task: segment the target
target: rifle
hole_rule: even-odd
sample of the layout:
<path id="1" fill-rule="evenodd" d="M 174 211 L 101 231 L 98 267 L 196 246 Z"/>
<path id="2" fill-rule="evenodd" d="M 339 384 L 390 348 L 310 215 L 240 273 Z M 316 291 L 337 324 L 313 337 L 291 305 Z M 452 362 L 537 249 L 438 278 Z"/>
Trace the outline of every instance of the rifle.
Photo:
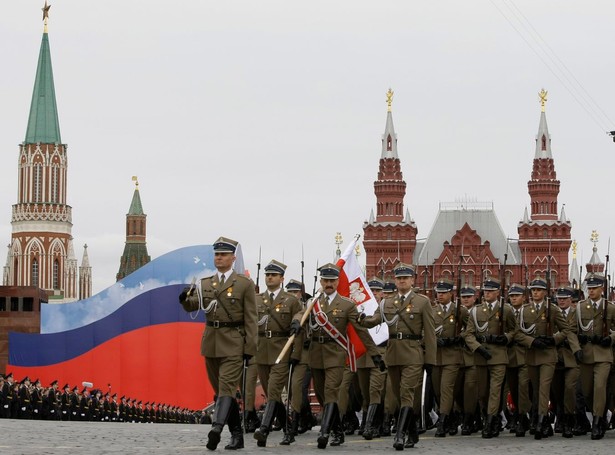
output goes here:
<path id="1" fill-rule="evenodd" d="M 458 266 L 457 287 L 456 303 L 455 316 L 455 336 L 459 336 L 461 332 L 462 327 L 461 314 L 461 287 L 462 283 L 461 276 L 461 265 L 463 258 L 463 250 L 460 256 L 460 261 Z"/>
<path id="2" fill-rule="evenodd" d="M 312 295 L 314 296 L 316 292 L 317 278 L 318 265 L 318 261 L 317 259 L 316 272 L 314 276 L 314 280 L 313 289 Z"/>
<path id="3" fill-rule="evenodd" d="M 604 296 L 604 305 L 602 318 L 603 326 L 603 337 L 609 336 L 609 331 L 607 314 L 608 306 L 608 295 L 610 287 L 608 281 L 608 270 L 610 251 L 610 239 L 609 237 L 608 247 L 606 256 L 604 278 L 603 292 Z"/>
<path id="4" fill-rule="evenodd" d="M 500 278 L 502 289 L 500 296 L 500 334 L 505 336 L 505 327 L 504 306 L 506 302 L 507 296 L 507 289 L 505 280 L 506 278 L 506 269 L 507 259 L 508 253 L 507 255 L 507 251 L 504 255 L 504 261 Z M 508 242 L 507 244 L 507 250 L 508 248 Z"/>
<path id="5" fill-rule="evenodd" d="M 547 324 L 546 329 L 546 336 L 552 336 L 553 334 L 551 324 L 551 306 L 550 302 L 551 298 L 551 265 L 550 267 L 551 259 L 551 243 L 549 243 L 549 253 L 547 259 L 547 271 L 546 282 L 547 286 L 546 299 L 546 322 Z"/>
<path id="6" fill-rule="evenodd" d="M 260 292 L 259 285 L 259 281 L 261 265 L 261 248 L 259 245 L 259 256 L 257 266 L 257 273 L 255 286 L 255 290 L 258 295 Z"/>
<path id="7" fill-rule="evenodd" d="M 321 296 L 322 289 L 320 289 L 317 295 L 315 292 L 314 297 L 309 301 L 300 321 L 300 325 L 303 326 L 307 320 L 313 307 L 317 300 Z M 276 359 L 275 364 L 278 364 L 285 355 L 292 345 L 297 334 L 292 334 L 288 339 L 285 345 Z"/>
<path id="8" fill-rule="evenodd" d="M 480 281 L 480 285 L 479 296 L 478 296 L 476 305 L 483 303 L 484 289 L 483 283 L 484 279 L 484 261 L 481 265 L 480 274 L 481 272 Z"/>

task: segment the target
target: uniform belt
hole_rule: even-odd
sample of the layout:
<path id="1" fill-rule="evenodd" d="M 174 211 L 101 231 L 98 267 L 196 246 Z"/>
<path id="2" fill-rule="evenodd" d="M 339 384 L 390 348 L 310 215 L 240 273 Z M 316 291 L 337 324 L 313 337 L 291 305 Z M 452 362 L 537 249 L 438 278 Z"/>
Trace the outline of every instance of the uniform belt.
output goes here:
<path id="1" fill-rule="evenodd" d="M 312 341 L 322 344 L 335 341 L 334 339 L 328 336 L 312 336 Z"/>
<path id="2" fill-rule="evenodd" d="M 264 331 L 258 332 L 258 336 L 267 338 L 278 337 L 286 337 L 290 336 L 290 332 L 288 331 L 272 331 L 268 330 L 270 331 Z"/>
<path id="3" fill-rule="evenodd" d="M 206 325 L 210 327 L 216 328 L 231 327 L 239 327 L 244 325 L 244 321 L 233 321 L 229 322 L 213 321 L 207 320 Z"/>
<path id="4" fill-rule="evenodd" d="M 422 336 L 421 335 L 409 334 L 405 334 L 401 332 L 399 332 L 395 333 L 389 334 L 389 339 L 402 339 L 417 340 L 421 340 Z"/>

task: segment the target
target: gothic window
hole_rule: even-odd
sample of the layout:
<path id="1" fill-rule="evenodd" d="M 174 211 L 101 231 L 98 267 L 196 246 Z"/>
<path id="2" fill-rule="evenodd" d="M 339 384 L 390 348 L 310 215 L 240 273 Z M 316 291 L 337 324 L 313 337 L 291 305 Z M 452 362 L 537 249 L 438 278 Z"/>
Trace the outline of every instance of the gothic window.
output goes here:
<path id="1" fill-rule="evenodd" d="M 42 167 L 40 163 L 34 164 L 34 202 L 42 202 Z"/>
<path id="2" fill-rule="evenodd" d="M 32 262 L 31 269 L 31 285 L 37 287 L 39 286 L 39 266 L 38 261 L 35 257 Z"/>
<path id="3" fill-rule="evenodd" d="M 389 229 L 389 231 L 387 231 L 387 240 L 392 240 L 392 233 Z"/>
<path id="4" fill-rule="evenodd" d="M 57 166 L 53 166 L 52 171 L 52 179 L 51 202 L 53 203 L 57 203 L 59 199 L 58 194 L 58 168 Z"/>
<path id="5" fill-rule="evenodd" d="M 59 274 L 59 261 L 55 258 L 53 265 L 53 289 L 59 289 L 59 278 L 58 280 Z"/>

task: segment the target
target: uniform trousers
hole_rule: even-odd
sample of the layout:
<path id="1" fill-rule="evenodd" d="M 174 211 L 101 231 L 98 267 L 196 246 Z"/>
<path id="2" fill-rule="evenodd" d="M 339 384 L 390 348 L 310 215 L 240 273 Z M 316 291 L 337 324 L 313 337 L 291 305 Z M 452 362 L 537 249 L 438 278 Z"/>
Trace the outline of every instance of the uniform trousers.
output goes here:
<path id="1" fill-rule="evenodd" d="M 580 364 L 580 379 L 582 389 L 587 405 L 591 407 L 594 417 L 602 417 L 606 406 L 606 391 L 607 381 L 611 366 L 611 362 L 599 362 L 592 364 Z"/>
<path id="2" fill-rule="evenodd" d="M 501 364 L 497 365 L 477 365 L 478 387 L 479 399 L 482 405 L 487 404 L 487 415 L 495 415 L 499 413 L 500 409 L 502 385 L 505 377 L 506 369 L 506 364 Z"/>
<path id="3" fill-rule="evenodd" d="M 392 390 L 400 404 L 400 408 L 407 407 L 412 407 L 414 403 L 415 390 L 423 374 L 423 366 L 420 364 L 413 364 L 409 365 L 397 365 L 389 366 L 388 371 L 388 376 L 390 377 Z"/>
<path id="4" fill-rule="evenodd" d="M 532 386 L 533 394 L 532 401 L 538 404 L 538 415 L 545 415 L 548 413 L 548 409 L 551 385 L 555 368 L 555 363 L 546 363 L 544 364 L 535 366 L 529 365 L 527 366 L 529 379 Z"/>
<path id="5" fill-rule="evenodd" d="M 357 371 L 359 386 L 363 399 L 363 404 L 362 408 L 366 410 L 368 405 L 381 403 L 384 392 L 387 375 L 386 372 L 382 372 L 377 368 L 359 368 Z"/>
<path id="6" fill-rule="evenodd" d="M 315 389 L 317 397 L 323 406 L 330 403 L 337 403 L 344 372 L 344 366 L 338 366 L 324 369 L 316 368 L 311 369 Z"/>
<path id="7" fill-rule="evenodd" d="M 289 364 L 283 361 L 273 365 L 257 364 L 258 375 L 268 400 L 279 402 L 282 403 L 282 395 L 283 389 L 288 386 Z"/>
<path id="8" fill-rule="evenodd" d="M 452 412 L 453 403 L 454 389 L 459 370 L 459 363 L 450 365 L 434 366 L 432 370 L 432 384 L 435 396 L 437 401 L 440 414 L 448 415 Z"/>
<path id="9" fill-rule="evenodd" d="M 304 400 L 307 401 L 307 397 L 303 392 L 304 386 L 304 382 L 306 375 L 308 371 L 308 367 L 307 363 L 301 363 L 293 367 L 292 377 L 291 382 L 291 404 L 292 410 L 298 413 L 300 412 L 304 403 Z"/>
<path id="10" fill-rule="evenodd" d="M 552 388 L 556 403 L 560 407 L 563 403 L 563 410 L 564 414 L 574 414 L 576 407 L 576 388 L 580 373 L 579 367 L 566 368 L 562 367 L 560 368 L 556 368 L 553 377 Z"/>
<path id="11" fill-rule="evenodd" d="M 459 370 L 454 392 L 456 407 L 459 410 L 463 410 L 464 415 L 470 415 L 474 413 L 476 409 L 476 405 L 478 401 L 477 384 L 478 383 L 476 366 L 472 365 L 467 366 L 462 366 Z"/>
<path id="12" fill-rule="evenodd" d="M 513 402 L 519 414 L 524 414 L 529 412 L 531 407 L 529 395 L 529 379 L 527 365 L 522 365 L 515 367 L 508 367 L 506 370 L 506 377 Z"/>
<path id="13" fill-rule="evenodd" d="M 243 355 L 220 357 L 213 358 L 207 357 L 205 361 L 208 378 L 212 386 L 217 397 L 230 396 L 234 398 L 240 382 L 243 368 Z"/>

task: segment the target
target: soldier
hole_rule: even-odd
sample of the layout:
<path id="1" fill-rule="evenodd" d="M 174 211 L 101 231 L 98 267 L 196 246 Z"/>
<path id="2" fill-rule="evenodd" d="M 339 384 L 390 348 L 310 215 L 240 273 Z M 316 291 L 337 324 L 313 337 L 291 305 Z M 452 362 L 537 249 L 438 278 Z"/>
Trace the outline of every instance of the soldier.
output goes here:
<path id="1" fill-rule="evenodd" d="M 387 373 L 384 397 L 383 412 L 382 422 L 380 430 L 380 436 L 391 436 L 391 429 L 394 416 L 398 414 L 399 410 L 399 400 L 392 388 L 390 377 Z M 397 291 L 397 288 L 394 281 L 387 281 L 384 285 L 381 301 L 387 298 L 394 296 Z M 420 402 L 421 400 L 419 396 L 416 401 Z M 420 386 L 418 383 L 417 386 L 420 391 Z M 415 406 L 415 413 L 417 408 Z M 421 377 L 420 384 L 422 381 Z"/>
<path id="2" fill-rule="evenodd" d="M 117 393 L 114 393 L 111 397 L 110 403 L 109 404 L 110 416 L 110 420 L 114 422 L 118 420 L 119 416 L 119 412 L 117 400 Z"/>
<path id="3" fill-rule="evenodd" d="M 419 383 L 424 367 L 430 369 L 436 362 L 436 340 L 433 311 L 429 299 L 413 291 L 415 271 L 411 265 L 400 263 L 393 269 L 397 293 L 383 300 L 375 314 L 363 320 L 362 325 L 369 328 L 385 321 L 389 328 L 389 340 L 387 346 L 385 359 L 388 366 L 388 375 L 391 381 L 392 390 L 401 407 L 397 421 L 397 429 L 393 445 L 396 450 L 412 447 L 418 442 L 418 431 L 413 410 L 415 389 Z"/>
<path id="4" fill-rule="evenodd" d="M 8 373 L 4 378 L 4 382 L 2 386 L 1 392 L 2 400 L 1 399 L 2 405 L 0 409 L 0 416 L 3 418 L 11 418 L 11 408 L 13 397 L 13 373 Z"/>
<path id="5" fill-rule="evenodd" d="M 531 302 L 523 306 L 519 316 L 519 326 L 525 337 L 524 345 L 528 348 L 526 356 L 526 362 L 528 369 L 528 375 L 533 393 L 533 402 L 537 407 L 536 428 L 534 434 L 535 439 L 551 436 L 553 432 L 548 417 L 548 409 L 551 384 L 557 360 L 557 351 L 556 346 L 567 339 L 573 347 L 577 340 L 568 336 L 570 332 L 568 324 L 563 317 L 561 312 L 554 304 L 550 303 L 547 293 L 547 283 L 544 278 L 536 277 L 529 285 L 531 292 Z M 580 349 L 576 347 L 575 352 Z"/>
<path id="6" fill-rule="evenodd" d="M 79 407 L 80 399 L 79 390 L 78 386 L 74 386 L 69 396 L 69 411 L 70 417 L 68 418 L 72 421 L 76 421 L 79 420 Z"/>
<path id="7" fill-rule="evenodd" d="M 515 433 L 516 437 L 524 437 L 526 432 L 529 428 L 528 414 L 530 410 L 529 387 L 529 380 L 526 362 L 526 354 L 527 348 L 516 340 L 514 340 L 509 344 L 508 351 L 509 362 L 506 371 L 506 377 L 513 402 L 515 407 L 512 419 L 511 427 L 510 431 Z M 508 294 L 517 323 L 518 323 L 522 308 L 525 303 L 526 287 L 518 284 L 513 284 L 509 287 Z"/>
<path id="8" fill-rule="evenodd" d="M 258 370 L 255 358 L 251 358 L 246 364 L 246 367 L 242 373 L 241 382 L 239 383 L 243 383 L 243 374 L 245 374 L 245 382 L 246 386 L 245 397 L 242 397 L 244 408 L 246 412 L 245 416 L 246 420 L 244 424 L 246 433 L 254 433 L 256 429 L 260 427 L 261 423 L 255 408 L 256 392 L 256 387 L 258 379 Z"/>
<path id="9" fill-rule="evenodd" d="M 576 392 L 580 369 L 574 354 L 577 353 L 577 357 L 582 356 L 577 337 L 576 307 L 572 306 L 572 297 L 574 290 L 568 286 L 557 288 L 556 294 L 557 302 L 563 317 L 570 327 L 570 336 L 557 346 L 558 358 L 552 383 L 552 390 L 556 411 L 557 420 L 556 424 L 562 427 L 562 437 L 573 438 L 574 415 L 576 406 Z"/>
<path id="10" fill-rule="evenodd" d="M 120 398 L 119 411 L 119 421 L 124 422 L 128 421 L 127 420 L 127 405 L 126 398 L 127 397 L 123 396 Z"/>
<path id="11" fill-rule="evenodd" d="M 301 304 L 297 298 L 283 289 L 284 274 L 287 266 L 276 260 L 272 260 L 265 268 L 266 292 L 258 295 L 256 301 L 258 313 L 258 342 L 256 360 L 259 375 L 267 400 L 260 427 L 254 433 L 254 437 L 257 441 L 257 446 L 265 447 L 275 416 L 284 429 L 284 440 L 288 444 L 294 442 L 294 436 L 286 424 L 286 410 L 282 400 L 282 392 L 288 382 L 289 374 L 289 363 L 294 367 L 300 361 L 302 346 L 302 339 L 296 336 L 292 352 L 288 351 L 279 363 L 275 364 L 290 335 L 298 333 L 300 326 L 299 320 L 303 313 Z"/>
<path id="12" fill-rule="evenodd" d="M 58 385 L 58 381 L 54 379 L 51 383 L 49 387 L 43 395 L 43 418 L 47 420 L 60 420 L 60 413 L 58 403 L 58 397 L 57 393 Z"/>
<path id="13" fill-rule="evenodd" d="M 31 386 L 31 382 L 28 376 L 27 376 L 22 379 L 20 385 L 18 394 L 19 406 L 19 419 L 32 419 L 32 409 Z"/>
<path id="14" fill-rule="evenodd" d="M 347 332 L 347 326 L 352 324 L 365 347 L 368 355 L 372 356 L 374 363 L 380 365 L 382 360 L 368 331 L 359 324 L 357 307 L 353 301 L 339 295 L 337 289 L 339 282 L 340 269 L 336 264 L 328 263 L 319 268 L 321 278 L 320 282 L 323 292 L 314 304 L 310 317 L 311 341 L 309 353 L 309 365 L 311 369 L 317 396 L 322 398 L 323 411 L 320 431 L 317 439 L 318 447 L 324 449 L 328 444 L 330 430 L 333 435 L 332 446 L 342 444 L 344 440 L 344 434 L 341 427 L 341 418 L 337 404 L 339 388 L 342 380 L 345 363 L 351 347 L 348 343 Z"/>
<path id="15" fill-rule="evenodd" d="M 580 363 L 580 378 L 582 390 L 587 404 L 592 408 L 593 416 L 591 440 L 600 440 L 604 435 L 604 424 L 603 420 L 606 404 L 606 389 L 608 376 L 613 360 L 613 352 L 612 347 L 615 333 L 610 330 L 615 327 L 615 306 L 603 297 L 604 276 L 596 274 L 589 274 L 586 280 L 589 298 L 578 302 L 576 306 L 576 311 L 578 327 L 578 339 L 582 349 L 582 354 L 576 356 Z"/>
<path id="16" fill-rule="evenodd" d="M 476 414 L 478 400 L 477 385 L 477 373 L 474 358 L 474 354 L 467 346 L 464 339 L 462 347 L 463 362 L 460 367 L 455 386 L 455 394 L 456 408 L 463 411 L 463 421 L 461 431 L 461 435 L 470 435 L 476 431 L 475 425 L 475 421 L 480 420 L 480 413 Z M 459 293 L 461 298 L 461 303 L 469 314 L 469 312 L 476 302 L 476 289 L 470 285 L 463 285 Z"/>
<path id="17" fill-rule="evenodd" d="M 33 417 L 34 419 L 39 420 L 42 418 L 43 412 L 43 391 L 40 380 L 36 379 L 33 384 L 31 394 Z"/>
<path id="18" fill-rule="evenodd" d="M 84 421 L 91 421 L 91 400 L 90 393 L 87 389 L 87 387 L 84 387 L 81 392 L 81 396 L 79 402 L 79 420 Z"/>
<path id="19" fill-rule="evenodd" d="M 463 357 L 461 346 L 463 344 L 462 331 L 467 323 L 468 311 L 459 301 L 459 314 L 457 314 L 457 307 L 452 301 L 454 283 L 446 278 L 441 278 L 436 284 L 435 288 L 437 304 L 434 310 L 434 321 L 437 340 L 436 362 L 432 371 L 432 383 L 439 409 L 439 417 L 435 437 L 445 437 L 449 429 L 454 435 L 457 431 L 457 420 L 451 417 L 451 412 L 453 408 L 453 398 L 455 385 L 460 367 L 463 362 Z"/>
<path id="20" fill-rule="evenodd" d="M 502 395 L 502 386 L 505 376 L 508 361 L 507 348 L 508 343 L 514 339 L 517 333 L 517 324 L 510 305 L 503 305 L 499 298 L 500 282 L 496 278 L 490 277 L 483 282 L 482 287 L 484 302 L 473 307 L 470 313 L 466 339 L 466 343 L 471 350 L 479 355 L 474 357 L 477 367 L 479 398 L 482 406 L 486 406 L 486 418 L 483 425 L 482 438 L 490 438 L 498 436 L 500 429 L 499 414 Z"/>
<path id="21" fill-rule="evenodd" d="M 63 392 L 61 398 L 61 421 L 70 421 L 70 412 L 71 394 L 70 387 L 67 382 L 63 388 Z"/>
<path id="22" fill-rule="evenodd" d="M 179 296 L 180 302 L 186 311 L 193 311 L 200 307 L 204 308 L 207 318 L 206 327 L 201 346 L 201 353 L 205 358 L 208 377 L 217 398 L 213 420 L 206 447 L 210 450 L 215 450 L 220 441 L 220 437 L 224 424 L 228 423 L 232 437 L 230 443 L 224 448 L 237 449 L 244 447 L 239 408 L 234 396 L 239 384 L 244 366 L 256 353 L 257 333 L 257 315 L 254 284 L 250 278 L 237 273 L 232 269 L 238 242 L 221 236 L 213 245 L 214 263 L 217 271 L 214 275 L 201 279 L 200 292 L 193 293 L 190 288 L 186 288 Z"/>

